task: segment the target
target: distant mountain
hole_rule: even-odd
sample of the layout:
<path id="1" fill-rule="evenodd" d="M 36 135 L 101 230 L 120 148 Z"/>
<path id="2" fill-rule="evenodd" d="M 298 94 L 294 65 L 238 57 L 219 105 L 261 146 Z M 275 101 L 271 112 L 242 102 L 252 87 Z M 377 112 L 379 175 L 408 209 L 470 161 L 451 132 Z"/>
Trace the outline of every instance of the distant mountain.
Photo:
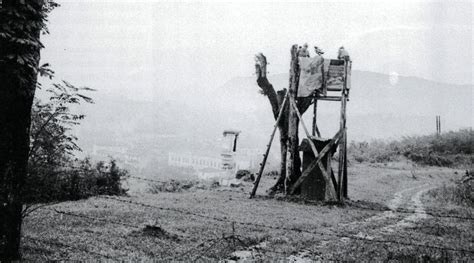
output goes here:
<path id="1" fill-rule="evenodd" d="M 266 97 L 260 94 L 255 77 L 237 77 L 230 80 L 222 86 L 208 91 L 193 90 L 189 93 L 157 99 L 153 102 L 139 102 L 98 93 L 94 97 L 97 104 L 85 106 L 84 112 L 87 116 L 77 132 L 85 152 L 91 151 L 94 145 L 124 145 L 140 157 L 164 159 L 169 151 L 206 152 L 214 152 L 219 150 L 223 130 L 229 128 L 241 130 L 242 134 L 239 138 L 239 147 L 264 149 L 273 126 L 274 122 L 270 106 Z M 348 107 L 348 130 L 349 140 L 369 140 L 373 138 L 397 138 L 408 135 L 433 133 L 435 129 L 435 115 L 441 115 L 443 131 L 454 130 L 464 127 L 472 127 L 473 117 L 472 98 L 473 86 L 444 84 L 413 77 L 393 76 L 355 70 L 352 74 L 352 85 Z M 336 102 L 320 102 L 318 109 L 318 124 L 324 137 L 330 137 L 338 130 L 340 105 Z M 288 84 L 288 74 L 275 74 L 268 77 L 276 89 L 286 88 Z M 311 125 L 311 110 L 304 115 L 307 125 Z"/>
<path id="2" fill-rule="evenodd" d="M 473 119 L 473 85 L 455 85 L 435 82 L 415 77 L 389 76 L 384 74 L 362 71 L 352 71 L 352 85 L 348 107 L 348 129 L 353 140 L 368 140 L 372 138 L 397 138 L 403 136 L 417 134 L 427 134 L 435 131 L 435 115 L 441 115 L 443 130 L 453 130 L 465 127 L 472 127 Z M 259 93 L 255 78 L 247 77 L 238 77 L 229 81 L 215 92 L 224 99 L 221 103 L 227 105 L 227 108 L 239 107 L 247 110 L 248 113 L 264 111 L 269 112 L 271 107 Z M 328 131 L 327 137 L 338 128 L 338 119 L 340 107 L 340 103 L 334 102 L 320 102 L 318 109 L 318 120 L 320 128 Z M 277 74 L 268 76 L 270 81 L 276 89 L 286 88 L 288 84 L 288 74 Z M 310 126 L 309 111 L 306 115 Z"/>

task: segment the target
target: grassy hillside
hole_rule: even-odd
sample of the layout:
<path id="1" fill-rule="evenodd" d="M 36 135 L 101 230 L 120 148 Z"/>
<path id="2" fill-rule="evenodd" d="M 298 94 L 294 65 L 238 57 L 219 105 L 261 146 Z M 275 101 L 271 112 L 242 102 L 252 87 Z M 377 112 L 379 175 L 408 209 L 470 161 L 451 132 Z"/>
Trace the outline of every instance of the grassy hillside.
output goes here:
<path id="1" fill-rule="evenodd" d="M 396 160 L 403 156 L 418 164 L 427 165 L 465 167 L 473 166 L 474 160 L 474 131 L 471 129 L 460 129 L 462 130 L 444 133 L 440 135 L 435 135 L 415 136 L 405 137 L 399 140 L 388 142 L 377 140 L 369 142 L 352 142 L 349 146 L 348 151 L 355 161 L 360 162 L 387 162 Z"/>
<path id="2" fill-rule="evenodd" d="M 263 193 L 275 182 L 269 175 L 263 178 L 256 198 L 249 200 L 248 195 L 254 184 L 245 181 L 242 186 L 237 188 L 216 187 L 208 189 L 192 188 L 177 192 L 159 192 L 155 194 L 140 194 L 122 197 L 100 196 L 74 202 L 66 202 L 37 210 L 24 221 L 22 252 L 25 260 L 34 262 L 53 261 L 142 261 L 221 262 L 229 260 L 240 260 L 244 262 L 276 261 L 281 262 L 346 261 L 445 262 L 468 261 L 472 256 L 472 210 L 456 207 L 441 206 L 437 203 L 426 205 L 433 198 L 423 193 L 459 176 L 454 169 L 432 167 L 424 168 L 405 165 L 396 169 L 388 169 L 382 165 L 356 164 L 350 167 L 349 194 L 352 200 L 341 206 L 281 197 L 269 198 Z M 416 173 L 416 180 L 411 176 L 410 171 Z"/>

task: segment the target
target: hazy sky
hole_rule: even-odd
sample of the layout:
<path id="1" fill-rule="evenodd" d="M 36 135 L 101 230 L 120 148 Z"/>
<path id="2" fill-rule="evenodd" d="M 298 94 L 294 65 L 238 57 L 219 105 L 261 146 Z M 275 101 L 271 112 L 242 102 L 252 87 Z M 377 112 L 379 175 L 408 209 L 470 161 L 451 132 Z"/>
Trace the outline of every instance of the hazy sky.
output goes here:
<path id="1" fill-rule="evenodd" d="M 261 51 L 268 56 L 270 74 L 287 72 L 289 64 L 289 50 L 292 44 L 308 42 L 311 46 L 317 45 L 326 51 L 326 58 L 335 57 L 339 46 L 344 45 L 351 55 L 354 69 L 386 73 L 396 72 L 401 75 L 411 75 L 448 83 L 473 84 L 472 29 L 472 3 L 468 2 L 445 1 L 441 2 L 387 1 L 344 2 L 324 1 L 309 3 L 255 3 L 251 2 L 231 3 L 131 1 L 59 1 L 62 6 L 52 12 L 49 26 L 51 34 L 43 38 L 46 47 L 43 53 L 43 62 L 51 63 L 58 77 L 79 85 L 86 85 L 105 92 L 140 100 L 174 95 L 186 96 L 195 92 L 214 89 L 236 76 L 252 76 L 254 69 L 253 55 Z"/>

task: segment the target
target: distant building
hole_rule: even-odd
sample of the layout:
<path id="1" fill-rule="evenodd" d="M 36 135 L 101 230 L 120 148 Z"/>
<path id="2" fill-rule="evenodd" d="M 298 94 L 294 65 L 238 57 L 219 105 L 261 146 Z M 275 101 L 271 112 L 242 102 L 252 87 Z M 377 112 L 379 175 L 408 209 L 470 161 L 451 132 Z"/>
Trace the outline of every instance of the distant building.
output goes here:
<path id="1" fill-rule="evenodd" d="M 168 163 L 170 166 L 183 167 L 191 167 L 197 169 L 211 168 L 220 169 L 221 167 L 221 159 L 216 157 L 210 157 L 200 156 L 189 154 L 169 153 L 168 159 Z"/>
<path id="2" fill-rule="evenodd" d="M 169 152 L 168 163 L 170 166 L 181 167 L 190 167 L 195 169 L 198 173 L 199 177 L 204 178 L 211 177 L 211 174 L 218 174 L 226 170 L 230 171 L 245 170 L 251 170 L 256 168 L 256 158 L 260 152 L 255 149 L 247 149 L 237 150 L 237 141 L 240 131 L 232 130 L 225 130 L 223 133 L 224 138 L 223 139 L 222 149 L 220 153 L 220 157 L 218 157 L 218 153 L 211 154 L 215 156 L 209 156 L 205 154 L 177 153 Z"/>

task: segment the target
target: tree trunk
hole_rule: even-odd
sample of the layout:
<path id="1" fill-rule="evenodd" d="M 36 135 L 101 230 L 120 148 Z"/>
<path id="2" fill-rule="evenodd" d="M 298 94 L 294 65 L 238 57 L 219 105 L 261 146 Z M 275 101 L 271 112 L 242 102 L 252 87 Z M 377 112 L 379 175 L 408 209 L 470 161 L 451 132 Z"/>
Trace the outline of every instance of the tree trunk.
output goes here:
<path id="1" fill-rule="evenodd" d="M 262 94 L 268 97 L 275 120 L 277 117 L 286 92 L 286 89 L 280 90 L 276 92 L 275 91 L 272 85 L 268 80 L 266 76 L 266 66 L 267 64 L 266 57 L 260 53 L 256 55 L 256 66 L 257 83 L 261 89 Z M 287 103 L 282 116 L 278 125 L 280 137 L 280 151 L 281 155 L 280 172 L 279 177 L 275 184 L 269 189 L 269 193 L 283 192 L 285 188 L 287 152 L 288 130 L 289 125 L 288 121 L 289 103 Z M 312 97 L 298 99 L 297 104 L 299 111 L 303 114 L 309 107 L 312 103 Z M 296 154 L 294 160 L 294 166 L 299 176 L 300 172 L 301 161 L 298 154 Z M 296 141 L 298 141 L 298 137 L 296 137 Z"/>
<path id="2" fill-rule="evenodd" d="M 23 187 L 27 172 L 28 156 L 30 140 L 29 133 L 31 118 L 31 110 L 37 78 L 37 72 L 41 45 L 39 40 L 42 23 L 43 1 L 37 0 L 23 1 L 11 0 L 4 0 L 0 9 L 0 26 L 2 35 L 0 35 L 0 78 L 2 86 L 0 90 L 0 261 L 18 260 L 20 256 L 20 246 L 23 200 Z"/>
<path id="3" fill-rule="evenodd" d="M 299 156 L 298 151 L 298 146 L 299 142 L 298 137 L 298 126 L 299 124 L 297 114 L 293 107 L 289 107 L 288 122 L 288 138 L 287 143 L 286 166 L 286 171 L 285 190 L 287 194 L 290 188 L 292 183 L 296 182 L 300 174 L 299 169 L 300 167 L 297 160 Z M 291 57 L 289 77 L 289 97 L 296 101 L 297 97 L 297 93 L 299 78 L 298 47 L 297 45 L 293 45 L 291 49 Z"/>

